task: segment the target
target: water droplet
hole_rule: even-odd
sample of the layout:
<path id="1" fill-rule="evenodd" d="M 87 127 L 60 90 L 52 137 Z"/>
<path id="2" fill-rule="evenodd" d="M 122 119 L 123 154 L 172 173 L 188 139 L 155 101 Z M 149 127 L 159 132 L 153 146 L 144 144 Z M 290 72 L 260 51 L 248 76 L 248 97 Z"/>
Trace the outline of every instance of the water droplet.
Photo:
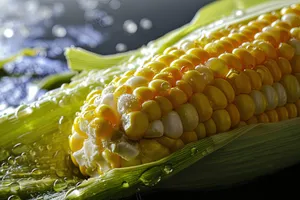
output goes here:
<path id="1" fill-rule="evenodd" d="M 10 28 L 6 28 L 3 32 L 4 37 L 9 38 L 13 37 L 14 35 L 14 30 Z"/>
<path id="2" fill-rule="evenodd" d="M 25 104 L 21 105 L 17 108 L 15 112 L 15 116 L 17 119 L 21 117 L 23 117 L 29 115 L 33 112 L 33 109 L 27 105 L 23 105 Z"/>
<path id="3" fill-rule="evenodd" d="M 32 175 L 36 175 L 37 176 L 42 174 L 43 172 L 40 170 L 36 168 L 34 168 L 31 172 Z"/>
<path id="4" fill-rule="evenodd" d="M 206 150 L 208 153 L 212 153 L 214 150 L 214 148 L 212 147 L 207 147 Z"/>
<path id="5" fill-rule="evenodd" d="M 240 17 L 245 15 L 245 12 L 242 10 L 236 10 L 234 14 L 236 17 Z"/>
<path id="6" fill-rule="evenodd" d="M 108 15 L 104 16 L 100 21 L 100 25 L 106 27 L 104 26 L 109 26 L 113 24 L 114 22 L 114 20 L 112 16 Z"/>
<path id="7" fill-rule="evenodd" d="M 166 174 L 169 174 L 173 172 L 173 169 L 171 164 L 169 164 L 165 166 L 164 169 L 163 169 Z"/>
<path id="8" fill-rule="evenodd" d="M 51 150 L 52 149 L 52 145 L 49 144 L 46 146 L 47 150 Z"/>
<path id="9" fill-rule="evenodd" d="M 18 196 L 16 195 L 12 195 L 8 197 L 8 200 L 20 200 L 22 199 Z"/>
<path id="10" fill-rule="evenodd" d="M 55 171 L 58 177 L 64 177 L 66 174 L 64 170 L 60 169 L 56 170 Z"/>
<path id="11" fill-rule="evenodd" d="M 112 7 L 110 8 L 116 10 L 120 8 L 121 4 L 120 1 L 116 0 L 112 0 L 109 2 L 109 6 Z"/>
<path id="12" fill-rule="evenodd" d="M 127 50 L 127 46 L 123 43 L 118 43 L 116 46 L 116 51 L 121 52 L 123 52 Z"/>
<path id="13" fill-rule="evenodd" d="M 14 146 L 12 150 L 12 153 L 16 155 L 19 155 L 24 152 L 29 151 L 30 147 L 29 149 L 29 146 L 21 143 L 19 143 L 15 145 Z"/>
<path id="14" fill-rule="evenodd" d="M 10 156 L 7 161 L 10 165 L 14 165 L 15 163 L 14 157 L 12 156 Z"/>
<path id="15" fill-rule="evenodd" d="M 136 32 L 138 28 L 135 22 L 131 20 L 126 20 L 123 25 L 123 27 L 124 31 L 129 33 L 132 34 Z"/>
<path id="16" fill-rule="evenodd" d="M 67 188 L 68 184 L 64 179 L 58 179 L 54 181 L 53 187 L 54 191 L 59 192 Z"/>
<path id="17" fill-rule="evenodd" d="M 11 193 L 12 192 L 13 193 L 17 193 L 20 189 L 20 184 L 18 182 L 14 182 L 9 185 Z"/>
<path id="18" fill-rule="evenodd" d="M 194 156 L 198 151 L 198 149 L 194 147 L 191 149 L 191 155 Z"/>
<path id="19" fill-rule="evenodd" d="M 129 183 L 125 181 L 122 183 L 122 187 L 125 188 L 129 188 Z"/>
<path id="20" fill-rule="evenodd" d="M 65 37 L 67 33 L 66 29 L 62 26 L 60 25 L 54 25 L 52 28 L 52 32 L 53 36 L 58 37 Z"/>
<path id="21" fill-rule="evenodd" d="M 38 148 L 40 152 L 43 152 L 45 148 L 44 146 L 40 145 Z"/>
<path id="22" fill-rule="evenodd" d="M 152 28 L 152 21 L 146 18 L 144 18 L 140 20 L 140 25 L 143 29 L 148 30 Z"/>
<path id="23" fill-rule="evenodd" d="M 9 152 L 7 150 L 1 149 L 0 150 L 0 162 L 6 160 L 9 156 Z"/>
<path id="24" fill-rule="evenodd" d="M 152 167 L 152 168 L 146 171 L 141 175 L 140 179 L 146 187 L 147 186 L 153 186 L 160 182 L 161 180 L 161 173 L 162 175 L 161 167 L 157 166 L 156 167 Z"/>

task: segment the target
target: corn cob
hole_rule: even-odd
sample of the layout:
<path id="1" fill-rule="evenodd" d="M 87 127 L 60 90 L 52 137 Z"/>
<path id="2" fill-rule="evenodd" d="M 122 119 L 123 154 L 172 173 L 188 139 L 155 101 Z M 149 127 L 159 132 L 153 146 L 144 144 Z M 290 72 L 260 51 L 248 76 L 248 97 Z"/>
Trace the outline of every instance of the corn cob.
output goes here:
<path id="1" fill-rule="evenodd" d="M 89 176 L 96 176 L 112 169 L 138 165 L 155 161 L 163 158 L 179 150 L 189 143 L 249 124 L 264 123 L 273 123 L 294 118 L 300 116 L 300 4 L 295 4 L 276 11 L 263 14 L 253 19 L 229 26 L 221 30 L 217 30 L 193 40 L 185 40 L 176 45 L 166 48 L 163 53 L 155 55 L 140 66 L 135 70 L 130 70 L 121 76 L 117 76 L 102 90 L 94 90 L 87 97 L 81 109 L 77 114 L 72 127 L 72 134 L 69 139 L 72 160 L 79 168 L 82 174 Z"/>

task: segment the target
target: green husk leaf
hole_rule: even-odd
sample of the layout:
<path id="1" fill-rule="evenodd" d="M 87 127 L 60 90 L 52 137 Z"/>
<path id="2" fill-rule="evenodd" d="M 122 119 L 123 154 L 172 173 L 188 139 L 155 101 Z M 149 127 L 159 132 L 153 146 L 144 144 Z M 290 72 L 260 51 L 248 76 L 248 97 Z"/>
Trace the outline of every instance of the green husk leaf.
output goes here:
<path id="1" fill-rule="evenodd" d="M 78 170 L 72 163 L 69 156 L 68 137 L 71 131 L 71 125 L 76 114 L 88 93 L 95 88 L 103 88 L 115 75 L 119 75 L 130 69 L 139 67 L 140 63 L 158 52 L 163 51 L 166 47 L 179 41 L 185 36 L 196 35 L 207 27 L 202 26 L 210 21 L 209 16 L 203 16 L 200 11 L 191 23 L 174 31 L 138 50 L 127 53 L 107 56 L 96 55 L 80 49 L 67 49 L 66 54 L 70 67 L 75 70 L 84 70 L 79 74 L 74 76 L 69 84 L 65 84 L 61 88 L 50 91 L 39 100 L 29 105 L 22 105 L 12 113 L 0 117 L 0 178 L 0 198 L 6 198 L 12 194 L 18 195 L 24 198 L 53 199 L 99 199 L 116 198 L 132 194 L 138 190 L 146 190 L 154 187 L 169 188 L 162 184 L 168 182 L 169 178 L 181 176 L 199 163 L 205 173 L 193 173 L 189 182 L 179 181 L 173 185 L 183 188 L 195 186 L 199 188 L 217 185 L 218 176 L 212 174 L 215 169 L 217 173 L 218 168 L 233 168 L 228 171 L 229 178 L 222 181 L 226 184 L 230 180 L 240 181 L 239 177 L 244 178 L 250 177 L 249 167 L 240 163 L 236 164 L 239 159 L 247 159 L 240 156 L 257 157 L 268 157 L 266 163 L 275 163 L 276 156 L 282 158 L 286 152 L 290 153 L 287 160 L 287 165 L 297 161 L 297 157 L 292 157 L 294 149 L 287 148 L 288 141 L 298 143 L 299 118 L 274 124 L 261 124 L 243 127 L 229 132 L 216 135 L 188 145 L 183 149 L 161 160 L 139 166 L 113 170 L 101 177 L 85 179 L 80 174 Z M 221 12 L 220 8 L 224 8 L 224 2 L 230 3 L 226 0 L 217 2 L 211 6 L 205 8 L 208 14 L 220 9 L 220 18 L 222 13 L 232 13 L 236 8 L 244 9 L 253 4 L 245 0 L 240 0 L 238 6 L 226 7 L 227 11 Z M 275 6 L 286 5 L 294 1 L 284 2 L 274 1 L 267 5 L 263 5 L 261 9 L 257 8 L 247 10 L 252 16 L 257 15 L 265 10 L 270 10 Z M 255 160 L 249 165 L 257 168 L 253 169 L 263 174 L 267 172 L 268 167 L 257 166 Z M 252 137 L 253 144 L 261 145 L 261 149 L 266 149 L 266 152 L 259 151 L 255 154 L 250 142 Z M 221 25 L 217 24 L 214 28 L 222 27 L 229 23 L 243 18 L 235 19 L 231 17 Z M 66 181 L 57 188 L 54 183 L 62 180 Z M 284 151 L 279 151 L 272 149 L 272 145 Z M 236 176 L 234 175 L 243 173 L 249 176 Z M 264 137 L 260 137 L 266 132 L 270 132 Z M 213 169 L 210 173 L 206 173 L 209 168 Z M 278 135 L 275 139 L 270 139 L 274 135 Z M 276 169 L 283 165 L 277 165 Z M 253 173 L 254 177 L 259 173 Z M 273 156 L 274 151 L 277 155 Z"/>
<path id="2" fill-rule="evenodd" d="M 63 72 L 65 73 L 56 74 L 48 76 L 44 78 L 38 83 L 38 87 L 42 89 L 48 90 L 55 89 L 59 87 L 64 83 L 68 83 L 70 82 L 72 77 L 73 77 L 78 73 L 74 72 Z"/>
<path id="3" fill-rule="evenodd" d="M 11 62 L 22 56 L 34 56 L 38 54 L 39 50 L 37 49 L 27 48 L 25 48 L 23 49 L 19 52 L 15 54 L 10 56 L 7 58 L 0 60 L 0 69 L 2 69 L 5 64 L 9 62 Z"/>

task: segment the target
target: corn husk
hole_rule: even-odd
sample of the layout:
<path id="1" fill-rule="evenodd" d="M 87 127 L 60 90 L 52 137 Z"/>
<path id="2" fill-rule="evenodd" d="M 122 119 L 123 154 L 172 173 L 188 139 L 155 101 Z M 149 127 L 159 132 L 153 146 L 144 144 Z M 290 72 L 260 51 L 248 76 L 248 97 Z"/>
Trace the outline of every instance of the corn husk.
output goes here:
<path id="1" fill-rule="evenodd" d="M 84 71 L 72 78 L 72 82 L 46 94 L 39 100 L 29 105 L 22 105 L 13 112 L 0 117 L 0 179 L 0 198 L 6 198 L 13 195 L 28 199 L 116 199 L 155 188 L 184 190 L 221 187 L 249 180 L 270 173 L 299 162 L 300 126 L 300 117 L 276 123 L 248 125 L 231 131 L 215 135 L 187 145 L 182 149 L 158 161 L 137 166 L 119 169 L 114 169 L 101 176 L 94 178 L 84 178 L 72 163 L 69 156 L 68 137 L 71 132 L 72 121 L 88 93 L 95 88 L 103 88 L 105 84 L 109 83 L 115 75 L 121 74 L 129 69 L 134 68 L 143 60 L 147 59 L 157 52 L 161 52 L 167 47 L 175 44 L 183 38 L 193 37 L 205 30 L 213 30 L 241 20 L 245 20 L 258 15 L 296 2 L 297 1 L 265 1 L 268 3 L 256 5 L 261 1 L 251 1 L 241 0 L 231 1 L 223 0 L 210 5 L 199 11 L 193 20 L 188 24 L 139 49 L 127 53 L 108 56 L 101 56 L 78 49 L 71 48 L 66 51 L 66 55 L 70 68 Z M 244 16 L 228 15 L 237 10 L 243 9 Z M 222 18 L 222 21 L 207 25 L 211 22 Z"/>

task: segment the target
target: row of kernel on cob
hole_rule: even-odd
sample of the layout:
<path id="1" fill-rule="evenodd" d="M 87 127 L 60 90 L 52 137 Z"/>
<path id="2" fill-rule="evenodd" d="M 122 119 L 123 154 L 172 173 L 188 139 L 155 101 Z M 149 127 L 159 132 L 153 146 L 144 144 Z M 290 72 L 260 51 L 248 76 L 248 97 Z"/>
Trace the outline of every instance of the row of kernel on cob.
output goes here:
<path id="1" fill-rule="evenodd" d="M 247 124 L 276 122 L 300 116 L 300 3 L 271 13 L 264 14 L 250 21 L 234 24 L 201 37 L 194 41 L 184 41 L 176 47 L 169 47 L 160 55 L 156 55 L 136 70 L 131 70 L 121 76 L 115 78 L 103 91 L 97 90 L 91 92 L 74 121 L 73 128 L 69 141 L 74 164 L 78 166 L 84 175 L 95 176 L 113 168 L 132 166 L 150 162 L 160 159 L 183 147 L 187 144 L 215 134 L 227 131 Z"/>

